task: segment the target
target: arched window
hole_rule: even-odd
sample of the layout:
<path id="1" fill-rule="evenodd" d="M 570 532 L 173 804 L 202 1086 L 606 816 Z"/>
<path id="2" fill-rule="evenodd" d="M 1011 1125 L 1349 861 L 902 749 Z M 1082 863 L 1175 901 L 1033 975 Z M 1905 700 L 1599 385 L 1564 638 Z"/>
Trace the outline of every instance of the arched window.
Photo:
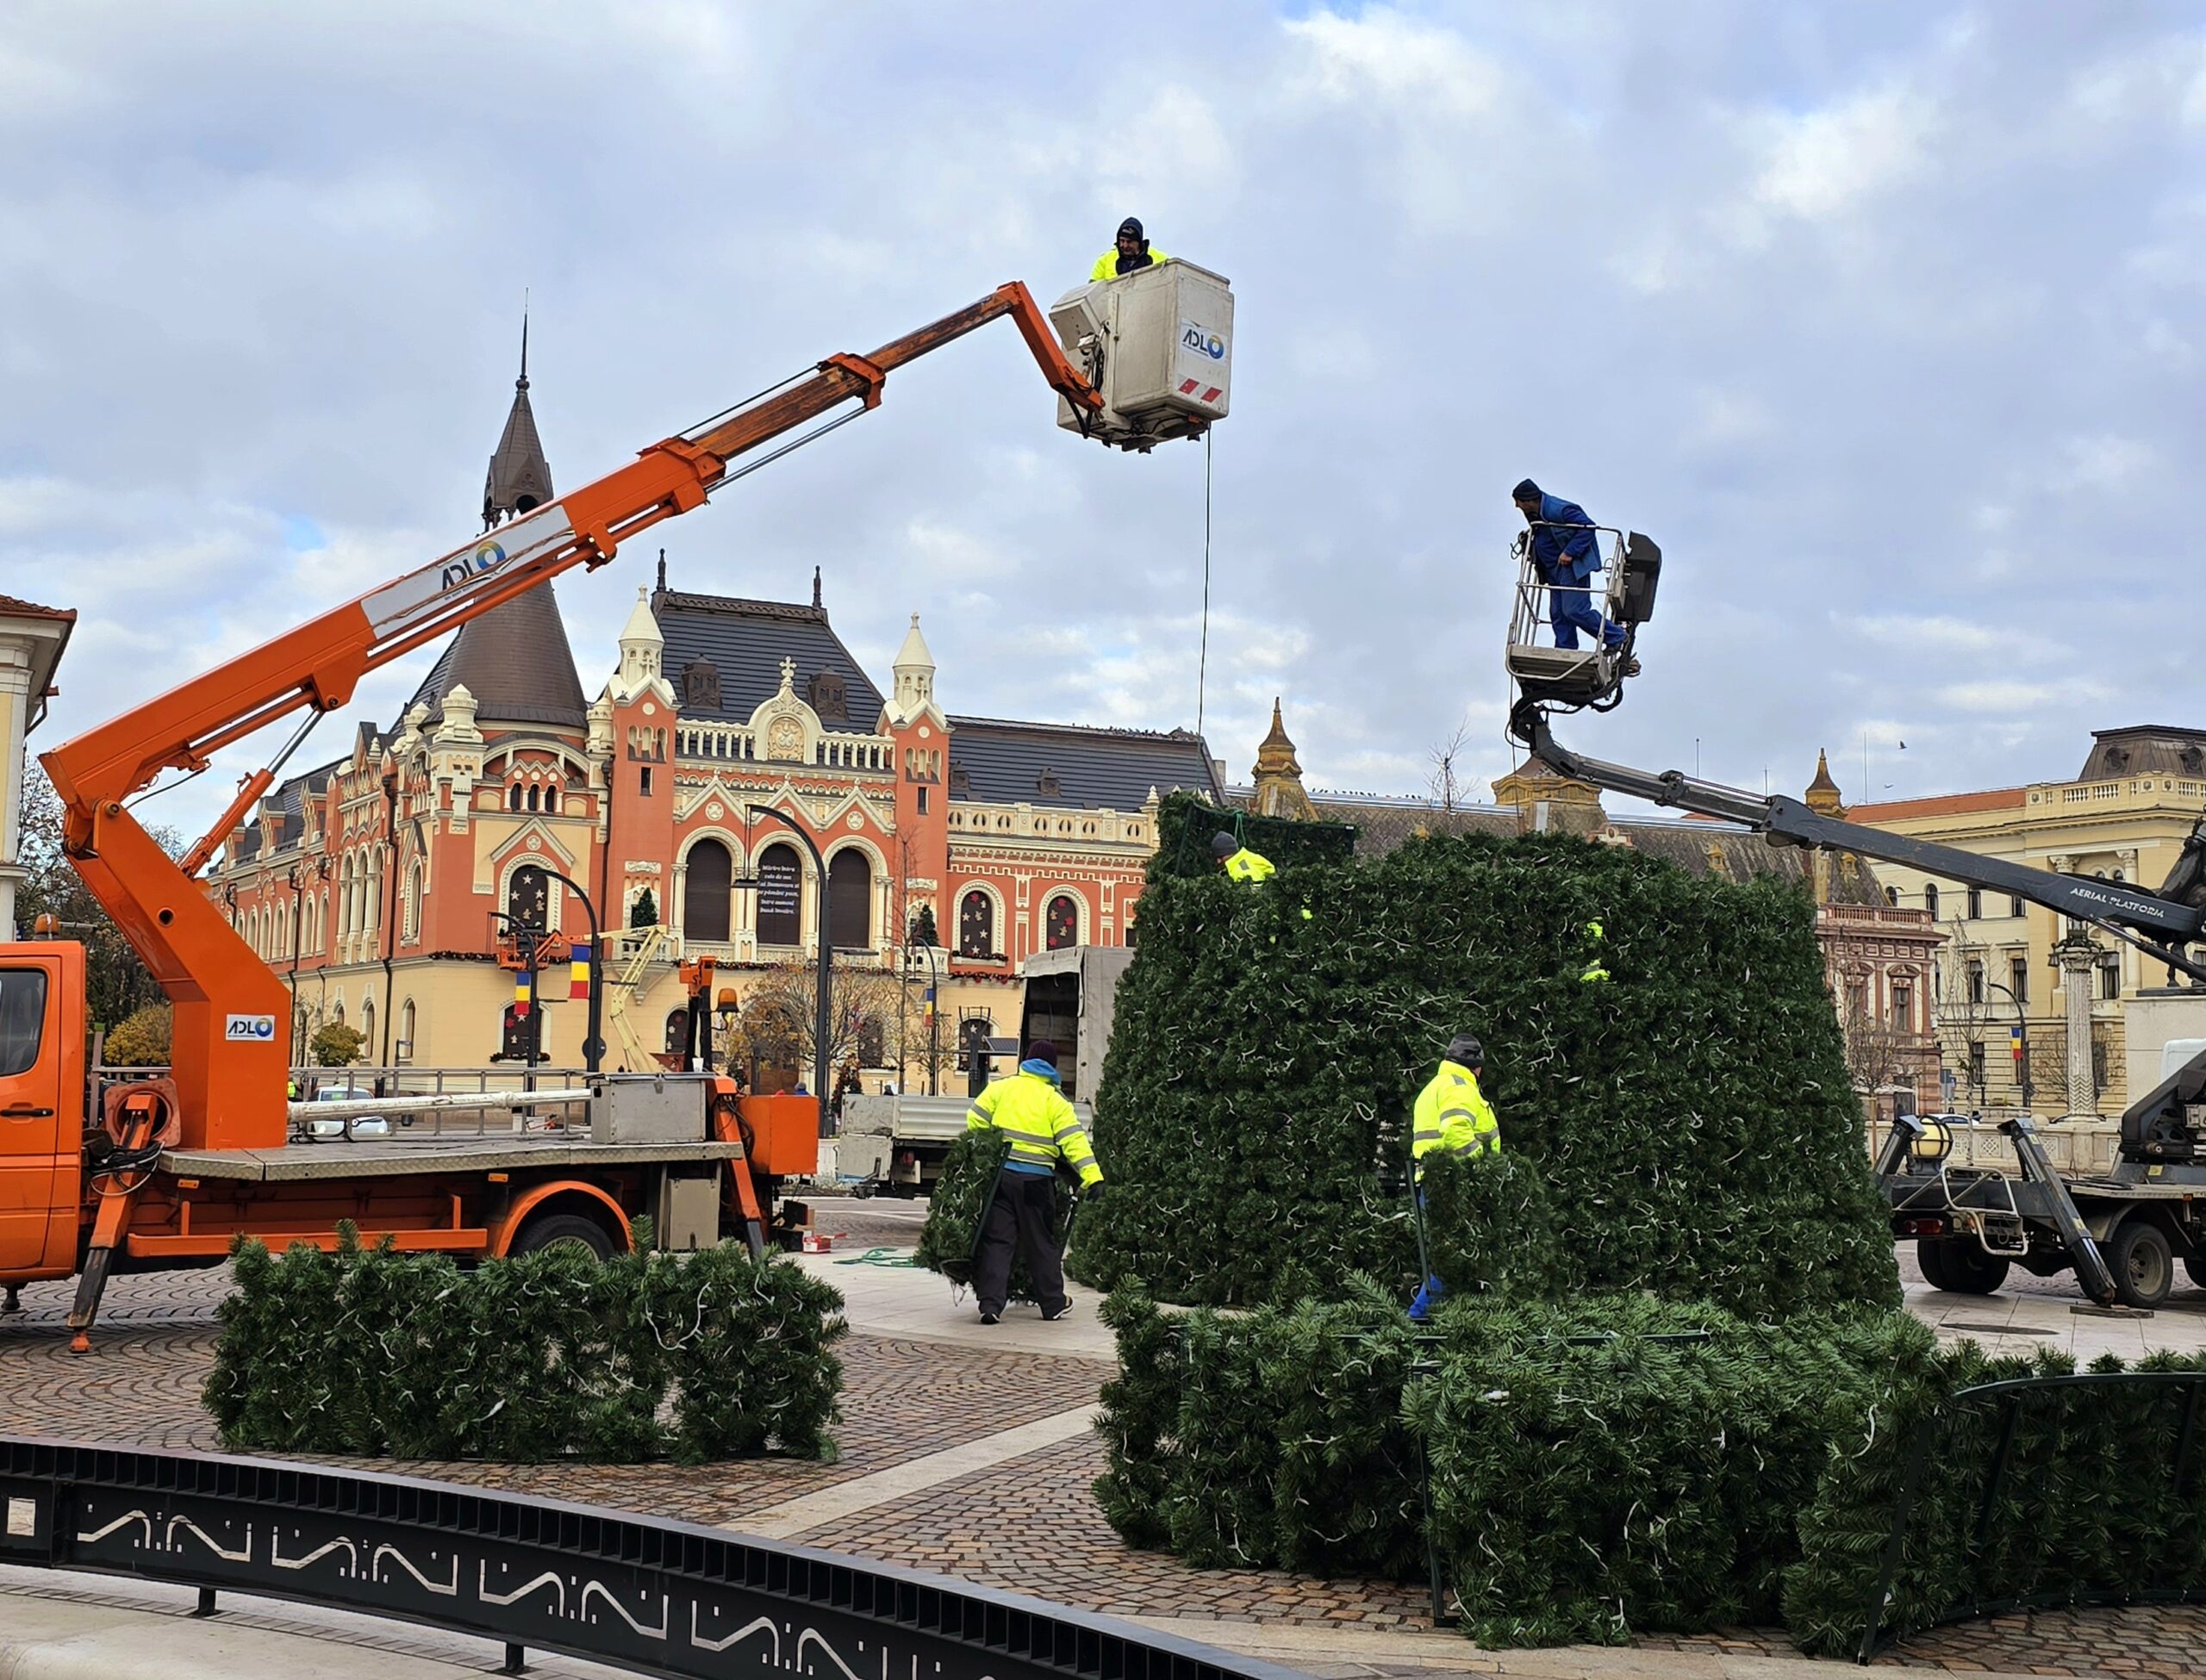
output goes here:
<path id="1" fill-rule="evenodd" d="M 770 846 L 760 855 L 756 871 L 758 883 L 757 939 L 761 945 L 795 946 L 801 943 L 801 866 L 795 847 L 778 842 Z"/>
<path id="2" fill-rule="evenodd" d="M 371 1061 L 377 1061 L 380 1053 L 376 1036 L 376 1011 L 373 1000 L 370 999 L 364 1005 L 362 1022 L 363 1056 Z"/>
<path id="3" fill-rule="evenodd" d="M 1892 907 L 1898 907 L 1899 903 L 1899 892 L 1896 887 L 1888 887 L 1885 889 L 1887 904 Z"/>
<path id="4" fill-rule="evenodd" d="M 664 1046 L 667 1054 L 679 1055 L 686 1053 L 689 1042 L 689 1018 L 687 1011 L 678 1009 L 670 1012 L 666 1018 L 664 1032 Z"/>
<path id="5" fill-rule="evenodd" d="M 686 938 L 711 942 L 725 942 L 730 938 L 732 856 L 727 846 L 716 839 L 707 838 L 698 841 L 688 853 L 683 876 L 685 887 L 682 930 Z"/>
<path id="6" fill-rule="evenodd" d="M 1935 884 L 1926 884 L 1924 890 L 1924 909 L 1935 921 L 1939 915 L 1940 897 L 1938 889 Z"/>
<path id="7" fill-rule="evenodd" d="M 827 924 L 830 944 L 840 949 L 871 949 L 871 871 L 867 855 L 852 846 L 838 852 L 829 861 L 827 891 Z"/>
<path id="8" fill-rule="evenodd" d="M 995 911 L 993 899 L 985 892 L 975 888 L 966 893 L 961 900 L 958 927 L 958 953 L 962 957 L 988 958 L 995 953 Z"/>
<path id="9" fill-rule="evenodd" d="M 527 790 L 526 800 L 526 809 L 531 812 L 538 811 L 540 807 L 540 790 L 537 785 L 531 784 Z"/>
<path id="10" fill-rule="evenodd" d="M 547 813 L 557 813 L 559 808 L 560 790 L 557 783 L 545 786 L 543 793 L 543 810 Z"/>
<path id="11" fill-rule="evenodd" d="M 1068 949 L 1078 943 L 1079 918 L 1077 902 L 1069 893 L 1058 893 L 1050 899 L 1045 909 L 1044 922 L 1046 949 L 1051 950 Z"/>
<path id="12" fill-rule="evenodd" d="M 867 1067 L 880 1067 L 886 1063 L 885 1027 L 881 1017 L 869 1015 L 862 1018 L 857 1033 L 857 1055 L 860 1066 Z"/>
<path id="13" fill-rule="evenodd" d="M 417 1014 L 414 1002 L 409 998 L 403 1002 L 398 1028 L 398 1042 L 394 1048 L 394 1057 L 401 1062 L 409 1062 L 414 1059 Z"/>
<path id="14" fill-rule="evenodd" d="M 421 936 L 421 908 L 424 879 L 423 866 L 418 859 L 409 867 L 407 879 L 404 924 L 404 936 L 408 943 L 418 943 Z"/>
<path id="15" fill-rule="evenodd" d="M 523 808 L 524 793 L 521 784 L 517 781 L 509 787 L 508 800 L 508 808 L 514 812 L 520 812 Z"/>

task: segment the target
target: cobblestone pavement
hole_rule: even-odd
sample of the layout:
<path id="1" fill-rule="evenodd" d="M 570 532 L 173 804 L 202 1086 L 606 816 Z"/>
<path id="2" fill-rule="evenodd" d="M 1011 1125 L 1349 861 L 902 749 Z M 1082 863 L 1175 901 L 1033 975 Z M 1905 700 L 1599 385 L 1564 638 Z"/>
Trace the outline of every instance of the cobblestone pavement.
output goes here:
<path id="1" fill-rule="evenodd" d="M 1312 1579 L 1275 1571 L 1204 1571 L 1124 1547 L 1104 1521 L 1087 1489 L 1103 1465 L 1100 1440 L 1082 1436 L 805 1530 L 800 1542 L 944 1572 L 1102 1612 L 1210 1622 L 1415 1632 L 1430 1628 L 1420 1587 L 1393 1581 Z M 767 1458 L 706 1467 L 390 1464 L 377 1468 L 714 1523 L 734 1523 L 777 1503 L 1089 1403 L 1110 1367 L 1100 1361 L 860 1334 L 843 1344 L 847 1380 L 838 1462 L 826 1465 Z M 227 1272 L 117 1278 L 110 1286 L 93 1356 L 67 1353 L 68 1284 L 27 1286 L 22 1314 L 0 1319 L 0 1388 L 9 1430 L 213 1450 L 213 1434 L 199 1406 Z M 2165 1607 L 2010 1615 L 1928 1631 L 1879 1659 L 1884 1664 L 1962 1672 L 2041 1673 L 2096 1680 L 2164 1680 L 2206 1673 L 2206 1607 Z M 1779 1629 L 1640 1639 L 1642 1650 L 1799 1660 Z M 823 1205 L 819 1228 L 909 1242 L 912 1226 L 892 1202 L 876 1228 L 866 1228 L 867 1203 Z M 1449 1648 L 1410 1664 L 1312 1663 L 1315 1668 L 1370 1674 L 1491 1671 L 1491 1663 L 1465 1645 L 1457 1667 Z"/>

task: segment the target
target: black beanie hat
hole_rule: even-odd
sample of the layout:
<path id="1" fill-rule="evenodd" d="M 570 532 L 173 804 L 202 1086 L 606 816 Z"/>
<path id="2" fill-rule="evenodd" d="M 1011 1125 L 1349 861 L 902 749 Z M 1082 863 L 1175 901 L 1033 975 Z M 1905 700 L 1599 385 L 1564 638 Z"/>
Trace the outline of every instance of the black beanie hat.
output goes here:
<path id="1" fill-rule="evenodd" d="M 1511 500 L 1519 501 L 1537 499 L 1542 495 L 1538 487 L 1532 480 L 1526 478 L 1519 482 L 1511 492 Z"/>
<path id="2" fill-rule="evenodd" d="M 1137 218 L 1129 216 L 1123 221 L 1117 230 L 1120 238 L 1130 234 L 1138 240 L 1144 237 L 1143 225 Z"/>
<path id="3" fill-rule="evenodd" d="M 1229 856 L 1240 849 L 1231 834 L 1223 831 L 1213 834 L 1211 848 L 1214 857 L 1222 858 Z"/>
<path id="4" fill-rule="evenodd" d="M 1059 1048 L 1054 1041 L 1044 1039 L 1036 1039 L 1028 1045 L 1024 1060 L 1030 1061 L 1040 1061 L 1054 1063 L 1059 1060 L 1060 1054 Z"/>
<path id="5" fill-rule="evenodd" d="M 1464 1067 L 1475 1069 L 1483 1064 L 1483 1046 L 1475 1036 L 1462 1032 L 1451 1040 L 1445 1054 L 1445 1059 Z"/>

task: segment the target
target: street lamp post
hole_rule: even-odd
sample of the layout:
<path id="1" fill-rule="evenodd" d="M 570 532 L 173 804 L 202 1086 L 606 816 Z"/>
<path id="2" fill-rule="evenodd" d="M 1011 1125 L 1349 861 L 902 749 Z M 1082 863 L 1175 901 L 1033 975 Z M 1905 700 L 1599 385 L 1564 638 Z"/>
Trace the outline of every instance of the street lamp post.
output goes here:
<path id="1" fill-rule="evenodd" d="M 814 1091 L 819 1106 L 819 1135 L 824 1138 L 832 1134 L 830 1072 L 832 1019 L 831 993 L 832 952 L 829 936 L 828 883 L 824 856 L 796 819 L 772 806 L 745 805 L 745 818 L 762 817 L 781 823 L 793 833 L 813 861 L 818 879 L 817 962 L 814 1030 L 815 1048 Z"/>
<path id="2" fill-rule="evenodd" d="M 539 863 L 529 863 L 515 872 L 515 881 L 524 902 L 535 897 L 535 887 L 523 884 L 520 878 L 532 871 L 564 884 L 582 904 L 590 929 L 589 977 L 585 1036 L 582 1046 L 587 1073 L 599 1073 L 605 1046 L 601 1036 L 602 979 L 602 940 L 598 913 L 588 893 L 569 876 Z M 532 999 L 534 991 L 532 975 Z"/>
<path id="3" fill-rule="evenodd" d="M 2019 1049 L 2020 1091 L 2022 1107 L 2026 1112 L 2034 1106 L 2035 1089 L 2030 1070 L 2027 1020 L 2022 1002 L 2010 986 L 1991 980 L 1986 976 L 1986 988 L 2004 994 L 2014 1005 L 2016 1017 L 2016 1042 Z"/>

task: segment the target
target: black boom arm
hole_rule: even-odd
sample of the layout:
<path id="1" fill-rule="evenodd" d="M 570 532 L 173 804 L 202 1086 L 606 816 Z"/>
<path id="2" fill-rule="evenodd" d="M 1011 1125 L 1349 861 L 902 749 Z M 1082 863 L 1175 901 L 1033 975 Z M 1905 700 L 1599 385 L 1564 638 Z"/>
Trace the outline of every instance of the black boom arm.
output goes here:
<path id="1" fill-rule="evenodd" d="M 2032 868 L 1822 815 L 1795 798 L 1763 796 L 1670 771 L 1652 773 L 1582 756 L 1554 741 L 1542 707 L 1525 702 L 1512 713 L 1511 729 L 1535 755 L 1561 775 L 1669 807 L 1737 823 L 1783 843 L 1848 850 L 1964 883 L 2010 893 L 2103 930 L 2200 981 L 2206 981 L 2206 966 L 2192 961 L 2184 949 L 2206 930 L 2206 820 L 2196 825 L 2161 896 L 2105 880 Z"/>

